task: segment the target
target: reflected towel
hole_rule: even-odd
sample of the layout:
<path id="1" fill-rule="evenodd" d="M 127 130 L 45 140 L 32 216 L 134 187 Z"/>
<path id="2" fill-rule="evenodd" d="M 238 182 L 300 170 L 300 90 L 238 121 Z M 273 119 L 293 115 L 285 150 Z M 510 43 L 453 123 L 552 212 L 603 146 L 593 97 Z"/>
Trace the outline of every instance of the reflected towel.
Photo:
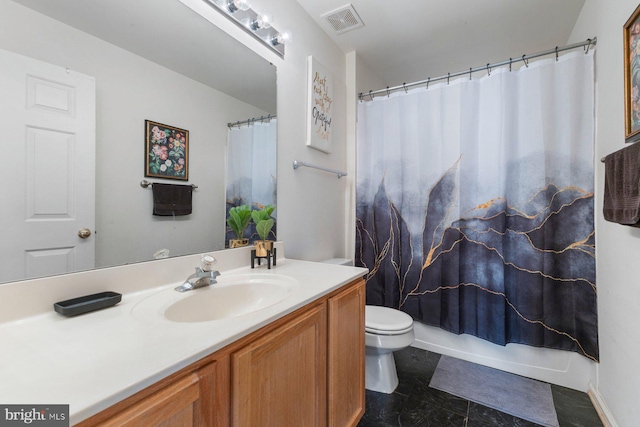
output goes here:
<path id="1" fill-rule="evenodd" d="M 192 195 L 193 187 L 189 185 L 161 184 L 155 182 L 152 186 L 153 196 L 153 215 L 162 216 L 180 216 L 192 214 Z"/>
<path id="2" fill-rule="evenodd" d="M 640 144 L 636 143 L 610 154 L 605 157 L 605 181 L 603 211 L 605 220 L 621 224 L 639 227 L 640 215 Z"/>

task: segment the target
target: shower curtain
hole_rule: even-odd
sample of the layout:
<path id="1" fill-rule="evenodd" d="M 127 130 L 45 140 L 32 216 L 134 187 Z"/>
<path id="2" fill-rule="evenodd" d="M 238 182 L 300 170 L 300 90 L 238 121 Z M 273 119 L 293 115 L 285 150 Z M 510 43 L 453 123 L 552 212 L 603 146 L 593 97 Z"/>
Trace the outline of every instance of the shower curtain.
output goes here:
<path id="1" fill-rule="evenodd" d="M 276 168 L 277 120 L 272 118 L 267 122 L 254 121 L 249 124 L 229 128 L 227 150 L 226 197 L 228 218 L 228 208 L 245 204 L 256 210 L 265 205 L 276 204 Z M 252 222 L 250 232 L 252 241 L 256 239 L 255 226 Z M 235 234 L 227 227 L 227 240 L 236 238 Z M 275 236 L 276 230 L 275 225 L 271 232 Z M 275 218 L 275 214 L 271 215 Z"/>
<path id="2" fill-rule="evenodd" d="M 598 361 L 593 203 L 594 79 L 593 53 L 575 52 L 556 58 L 530 63 L 518 70 L 498 69 L 481 78 L 466 78 L 360 102 L 358 112 L 356 265 L 367 267 L 367 303 L 399 308 L 418 321 L 458 334 L 471 334 L 497 344 L 517 343 L 573 351 Z"/>

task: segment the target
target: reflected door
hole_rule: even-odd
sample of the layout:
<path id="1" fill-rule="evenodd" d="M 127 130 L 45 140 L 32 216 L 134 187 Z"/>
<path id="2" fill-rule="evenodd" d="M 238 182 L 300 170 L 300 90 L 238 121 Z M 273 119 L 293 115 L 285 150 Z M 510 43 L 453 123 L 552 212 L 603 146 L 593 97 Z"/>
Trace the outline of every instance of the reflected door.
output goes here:
<path id="1" fill-rule="evenodd" d="M 0 281 L 10 281 L 94 268 L 95 250 L 93 231 L 95 222 L 95 78 L 0 49 L 0 112 L 3 140 L 0 172 L 3 196 L 0 209 L 0 217 L 4 219 L 0 241 Z"/>

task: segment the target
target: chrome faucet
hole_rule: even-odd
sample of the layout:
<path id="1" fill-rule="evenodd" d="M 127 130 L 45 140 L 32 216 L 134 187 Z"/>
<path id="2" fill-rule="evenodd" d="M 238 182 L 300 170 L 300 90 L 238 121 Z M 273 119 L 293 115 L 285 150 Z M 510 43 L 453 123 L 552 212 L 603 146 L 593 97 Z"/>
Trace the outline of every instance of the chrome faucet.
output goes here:
<path id="1" fill-rule="evenodd" d="M 183 292 L 207 286 L 217 283 L 216 278 L 220 275 L 219 271 L 213 270 L 211 269 L 216 260 L 211 255 L 203 255 L 201 259 L 201 266 L 195 268 L 195 273 L 189 276 L 182 285 L 174 288 L 176 291 Z"/>

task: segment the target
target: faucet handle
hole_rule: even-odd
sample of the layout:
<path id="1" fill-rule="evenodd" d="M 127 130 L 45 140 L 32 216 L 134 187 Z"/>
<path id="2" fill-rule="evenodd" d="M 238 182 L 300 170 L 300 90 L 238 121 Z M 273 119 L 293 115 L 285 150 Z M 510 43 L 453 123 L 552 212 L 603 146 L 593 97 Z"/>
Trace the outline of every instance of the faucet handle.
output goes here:
<path id="1" fill-rule="evenodd" d="M 216 260 L 213 256 L 209 255 L 203 255 L 201 258 L 201 267 L 202 271 L 211 271 L 212 267 L 216 262 Z"/>

